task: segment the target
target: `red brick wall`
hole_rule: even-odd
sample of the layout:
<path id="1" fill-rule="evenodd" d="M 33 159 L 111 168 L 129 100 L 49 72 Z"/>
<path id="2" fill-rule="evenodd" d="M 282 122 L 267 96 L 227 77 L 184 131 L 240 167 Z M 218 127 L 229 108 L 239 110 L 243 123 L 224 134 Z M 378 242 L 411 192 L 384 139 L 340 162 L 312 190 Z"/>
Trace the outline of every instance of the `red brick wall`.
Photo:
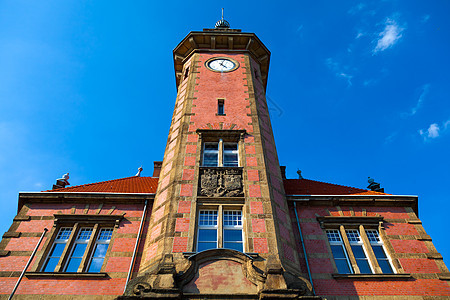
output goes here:
<path id="1" fill-rule="evenodd" d="M 99 213 L 100 215 L 109 214 L 114 205 L 113 215 L 121 215 L 125 213 L 125 217 L 115 231 L 109 249 L 111 254 L 106 257 L 105 272 L 114 272 L 116 278 L 57 278 L 24 278 L 15 295 L 47 294 L 52 295 L 109 295 L 113 298 L 118 295 L 122 295 L 128 270 L 131 262 L 131 257 L 135 244 L 143 208 L 143 204 L 124 204 L 118 203 L 113 205 L 111 204 L 103 205 L 100 211 L 98 211 L 99 205 L 95 204 L 90 204 L 87 214 L 91 215 Z M 37 243 L 44 228 L 52 229 L 54 223 L 53 219 L 46 220 L 56 213 L 63 213 L 70 214 L 74 206 L 76 215 L 84 215 L 86 204 L 69 204 L 42 203 L 30 205 L 26 215 L 30 216 L 30 220 L 20 222 L 15 230 L 11 227 L 11 231 L 20 232 L 21 237 L 4 239 L 2 244 L 6 244 L 5 250 L 11 251 L 8 256 L 0 257 L 0 269 L 6 277 L 0 277 L 0 294 L 10 294 L 32 251 Z M 142 252 L 143 242 L 141 242 L 137 256 L 136 266 L 138 265 Z M 46 240 L 49 236 L 50 230 L 41 244 L 40 250 L 42 250 Z M 35 259 L 28 270 L 29 272 L 38 261 Z M 39 258 L 40 251 L 37 255 Z M 144 223 L 148 226 L 148 222 Z"/>
<path id="2" fill-rule="evenodd" d="M 355 207 L 297 206 L 297 211 L 300 221 L 301 227 L 309 262 L 316 294 L 320 296 L 364 296 L 387 295 L 407 297 L 409 295 L 450 296 L 450 287 L 447 281 L 439 280 L 437 274 L 444 272 L 441 265 L 436 259 L 431 259 L 426 256 L 430 251 L 426 241 L 416 239 L 422 229 L 420 224 L 407 223 L 411 215 L 404 207 Z M 384 216 L 385 237 L 383 241 L 391 259 L 397 261 L 401 268 L 396 271 L 400 273 L 410 273 L 412 278 L 385 279 L 381 280 L 375 278 L 355 279 L 334 279 L 331 275 L 334 271 L 334 261 L 325 232 L 317 220 L 317 216 L 329 216 L 328 211 L 334 216 L 340 216 L 341 212 L 345 216 L 363 216 L 365 211 L 367 216 Z M 294 225 L 294 233 L 297 240 L 297 251 L 303 254 L 300 242 L 295 216 L 291 206 L 291 219 Z"/>

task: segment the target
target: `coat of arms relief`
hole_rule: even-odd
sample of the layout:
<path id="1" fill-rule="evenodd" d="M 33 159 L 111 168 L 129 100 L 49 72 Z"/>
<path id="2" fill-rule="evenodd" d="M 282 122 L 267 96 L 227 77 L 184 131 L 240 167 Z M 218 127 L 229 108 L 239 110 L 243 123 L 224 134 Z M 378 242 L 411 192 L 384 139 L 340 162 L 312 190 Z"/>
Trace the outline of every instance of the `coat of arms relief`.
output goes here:
<path id="1" fill-rule="evenodd" d="M 238 169 L 207 168 L 200 170 L 200 185 L 199 194 L 200 196 L 215 197 L 236 197 L 243 196 L 242 174 L 242 170 Z"/>

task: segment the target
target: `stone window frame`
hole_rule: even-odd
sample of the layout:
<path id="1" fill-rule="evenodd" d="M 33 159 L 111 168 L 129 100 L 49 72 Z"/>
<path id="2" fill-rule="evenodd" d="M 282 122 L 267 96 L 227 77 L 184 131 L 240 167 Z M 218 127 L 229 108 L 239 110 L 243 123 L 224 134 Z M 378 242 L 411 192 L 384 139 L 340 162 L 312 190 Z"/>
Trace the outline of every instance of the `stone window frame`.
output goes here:
<path id="1" fill-rule="evenodd" d="M 36 259 L 37 263 L 31 268 L 30 272 L 26 273 L 27 277 L 58 276 L 74 276 L 97 277 L 102 277 L 106 276 L 105 270 L 107 259 L 110 256 L 111 246 L 117 234 L 117 230 L 121 221 L 124 217 L 124 214 L 116 215 L 97 215 L 75 214 L 54 214 L 54 223 L 48 237 Z M 75 244 L 75 239 L 82 228 L 92 228 L 93 230 L 81 262 L 77 272 L 66 272 L 65 269 L 69 260 Z M 113 229 L 112 234 L 106 254 L 100 272 L 87 272 L 92 256 L 94 248 L 97 243 L 98 235 L 102 229 L 108 229 Z M 43 270 L 49 254 L 54 244 L 58 234 L 61 228 L 71 228 L 72 230 L 58 263 L 53 272 L 44 272 Z"/>
<path id="2" fill-rule="evenodd" d="M 245 236 L 246 221 L 243 204 L 230 204 L 226 203 L 222 204 L 216 203 L 206 203 L 204 204 L 200 204 L 197 208 L 197 215 L 195 227 L 195 252 L 197 252 L 199 239 L 199 230 L 203 226 L 199 225 L 199 217 L 201 211 L 217 211 L 217 248 L 210 249 L 208 250 L 219 249 L 230 249 L 223 247 L 224 243 L 224 211 L 241 211 L 242 224 L 241 228 L 242 236 L 242 253 L 246 253 L 246 243 Z"/>
<path id="3" fill-rule="evenodd" d="M 343 242 L 346 254 L 350 263 L 352 274 L 342 274 L 337 272 L 337 268 L 335 264 L 333 254 L 330 252 L 333 259 L 335 272 L 332 277 L 341 277 L 345 278 L 355 276 L 366 276 L 371 277 L 376 276 L 409 277 L 409 274 L 401 274 L 399 269 L 394 264 L 392 260 L 392 256 L 388 249 L 381 233 L 384 230 L 383 225 L 384 218 L 378 216 L 374 217 L 338 216 L 340 217 L 330 216 L 326 216 L 324 217 L 317 217 L 317 219 L 324 230 L 334 229 L 339 231 L 341 238 Z M 346 230 L 353 230 L 357 230 L 361 238 L 363 246 L 373 273 L 361 273 L 357 264 L 355 257 L 351 248 L 351 244 L 347 237 Z M 366 234 L 366 230 L 373 230 L 373 229 L 377 230 L 379 238 L 382 243 L 383 249 L 389 261 L 393 273 L 383 273 L 378 263 L 378 261 L 373 251 L 372 246 Z"/>

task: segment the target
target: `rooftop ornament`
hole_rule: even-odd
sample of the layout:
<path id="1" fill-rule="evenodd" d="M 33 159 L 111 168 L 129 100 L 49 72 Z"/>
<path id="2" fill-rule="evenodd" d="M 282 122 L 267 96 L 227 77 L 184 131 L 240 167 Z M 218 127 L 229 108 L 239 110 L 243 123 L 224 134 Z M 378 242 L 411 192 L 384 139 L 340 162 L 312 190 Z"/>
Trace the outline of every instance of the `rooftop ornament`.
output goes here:
<path id="1" fill-rule="evenodd" d="M 230 25 L 228 21 L 224 20 L 223 13 L 224 9 L 222 7 L 222 16 L 221 20 L 217 21 L 215 25 L 215 29 L 226 29 L 230 28 Z"/>

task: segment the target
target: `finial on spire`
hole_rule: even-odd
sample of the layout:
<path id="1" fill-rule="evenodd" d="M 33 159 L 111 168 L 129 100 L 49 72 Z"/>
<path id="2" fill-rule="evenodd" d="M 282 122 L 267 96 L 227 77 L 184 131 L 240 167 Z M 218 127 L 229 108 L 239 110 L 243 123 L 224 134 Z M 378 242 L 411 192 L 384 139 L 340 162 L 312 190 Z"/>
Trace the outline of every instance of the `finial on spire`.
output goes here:
<path id="1" fill-rule="evenodd" d="M 217 21 L 215 25 L 215 28 L 218 29 L 226 29 L 230 28 L 230 24 L 225 20 L 224 19 L 224 8 L 222 8 L 222 15 L 221 20 Z"/>
<path id="2" fill-rule="evenodd" d="M 138 173 L 134 176 L 139 177 L 140 177 L 140 175 L 143 170 L 142 166 L 138 168 Z"/>

